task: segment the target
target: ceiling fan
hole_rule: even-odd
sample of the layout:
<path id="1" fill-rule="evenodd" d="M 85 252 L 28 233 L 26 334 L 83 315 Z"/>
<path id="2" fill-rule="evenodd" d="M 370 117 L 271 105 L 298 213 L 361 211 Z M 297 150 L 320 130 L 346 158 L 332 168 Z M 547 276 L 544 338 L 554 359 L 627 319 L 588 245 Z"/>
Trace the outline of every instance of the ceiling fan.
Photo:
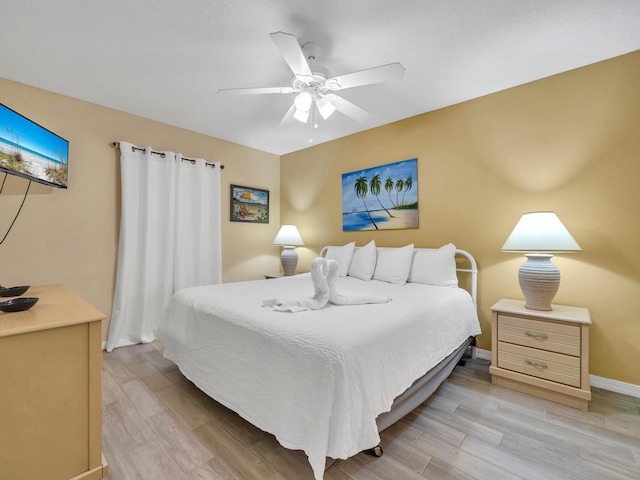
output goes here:
<path id="1" fill-rule="evenodd" d="M 317 111 L 326 121 L 336 110 L 360 122 L 370 117 L 370 113 L 332 92 L 355 87 L 399 79 L 403 77 L 405 70 L 400 63 L 393 63 L 332 77 L 327 69 L 315 63 L 320 47 L 312 41 L 301 46 L 294 35 L 282 32 L 276 32 L 269 34 L 293 73 L 290 86 L 249 88 L 221 89 L 217 93 L 241 95 L 262 94 L 297 94 L 293 103 L 279 124 L 288 123 L 292 118 L 306 124 L 311 117 L 317 127 Z"/>

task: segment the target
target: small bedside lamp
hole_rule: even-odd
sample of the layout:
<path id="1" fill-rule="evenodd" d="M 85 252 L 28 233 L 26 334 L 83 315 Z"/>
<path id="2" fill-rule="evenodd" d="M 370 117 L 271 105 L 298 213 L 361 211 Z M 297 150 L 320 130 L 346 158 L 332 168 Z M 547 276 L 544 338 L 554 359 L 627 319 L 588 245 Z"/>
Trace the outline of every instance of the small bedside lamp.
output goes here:
<path id="1" fill-rule="evenodd" d="M 298 261 L 298 257 L 295 251 L 295 246 L 302 246 L 304 243 L 295 225 L 282 225 L 273 242 L 273 246 L 283 246 L 283 250 L 281 254 L 281 261 L 285 277 L 287 276 L 293 275 Z"/>
<path id="2" fill-rule="evenodd" d="M 502 248 L 502 252 L 536 252 L 526 254 L 527 259 L 519 269 L 519 283 L 525 298 L 525 307 L 531 309 L 552 311 L 551 302 L 558 290 L 560 281 L 560 272 L 556 265 L 551 262 L 552 255 L 547 252 L 574 252 L 583 251 L 554 212 L 534 212 L 524 214 L 516 225 Z"/>

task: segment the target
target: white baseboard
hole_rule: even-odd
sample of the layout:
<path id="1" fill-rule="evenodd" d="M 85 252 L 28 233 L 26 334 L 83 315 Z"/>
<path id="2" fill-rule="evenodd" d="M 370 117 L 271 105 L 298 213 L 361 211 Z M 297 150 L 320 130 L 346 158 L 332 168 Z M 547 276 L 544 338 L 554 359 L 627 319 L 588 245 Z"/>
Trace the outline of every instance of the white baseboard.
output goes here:
<path id="1" fill-rule="evenodd" d="M 640 386 L 593 375 L 590 375 L 590 382 L 591 386 L 605 390 L 638 398 L 640 398 Z M 474 351 L 473 358 L 477 358 L 491 361 L 491 351 L 480 349 L 475 346 Z"/>
<path id="2" fill-rule="evenodd" d="M 640 398 L 640 386 L 593 375 L 590 375 L 590 382 L 591 386 L 599 388 L 613 392 L 631 396 L 633 397 Z"/>
<path id="3" fill-rule="evenodd" d="M 473 358 L 477 358 L 490 361 L 492 360 L 491 351 L 480 349 L 476 347 L 473 347 L 473 353 L 474 351 Z"/>

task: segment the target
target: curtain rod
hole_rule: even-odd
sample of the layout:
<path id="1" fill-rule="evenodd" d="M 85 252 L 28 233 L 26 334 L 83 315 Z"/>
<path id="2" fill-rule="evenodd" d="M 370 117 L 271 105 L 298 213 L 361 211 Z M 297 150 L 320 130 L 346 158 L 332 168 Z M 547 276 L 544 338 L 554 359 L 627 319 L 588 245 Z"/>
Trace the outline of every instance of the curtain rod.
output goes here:
<path id="1" fill-rule="evenodd" d="M 193 164 L 195 164 L 197 160 L 184 157 L 183 156 L 182 161 L 187 161 Z M 135 150 L 146 152 L 146 149 L 138 147 L 132 146 L 132 151 L 137 151 Z M 151 153 L 153 154 L 160 155 L 163 159 L 165 156 L 165 154 L 161 152 L 157 152 L 152 150 Z M 115 148 L 119 148 L 120 146 L 119 142 L 114 141 L 111 145 Z M 210 163 L 205 162 L 205 166 L 208 166 L 214 168 L 216 164 Z M 219 168 L 223 169 L 225 168 L 222 163 Z"/>

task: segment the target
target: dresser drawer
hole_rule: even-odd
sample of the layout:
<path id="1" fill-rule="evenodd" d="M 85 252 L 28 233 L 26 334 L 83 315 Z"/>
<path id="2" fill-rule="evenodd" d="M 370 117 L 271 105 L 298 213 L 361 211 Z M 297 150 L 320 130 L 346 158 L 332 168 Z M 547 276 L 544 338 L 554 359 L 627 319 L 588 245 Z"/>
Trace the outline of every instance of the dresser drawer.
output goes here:
<path id="1" fill-rule="evenodd" d="M 580 387 L 580 358 L 568 355 L 561 354 L 498 341 L 498 367 L 505 369 L 575 387 Z"/>
<path id="2" fill-rule="evenodd" d="M 502 314 L 498 314 L 498 341 L 505 342 L 578 357 L 581 355 L 580 347 L 581 343 L 580 329 L 578 325 L 563 324 L 527 318 L 523 318 Z"/>

